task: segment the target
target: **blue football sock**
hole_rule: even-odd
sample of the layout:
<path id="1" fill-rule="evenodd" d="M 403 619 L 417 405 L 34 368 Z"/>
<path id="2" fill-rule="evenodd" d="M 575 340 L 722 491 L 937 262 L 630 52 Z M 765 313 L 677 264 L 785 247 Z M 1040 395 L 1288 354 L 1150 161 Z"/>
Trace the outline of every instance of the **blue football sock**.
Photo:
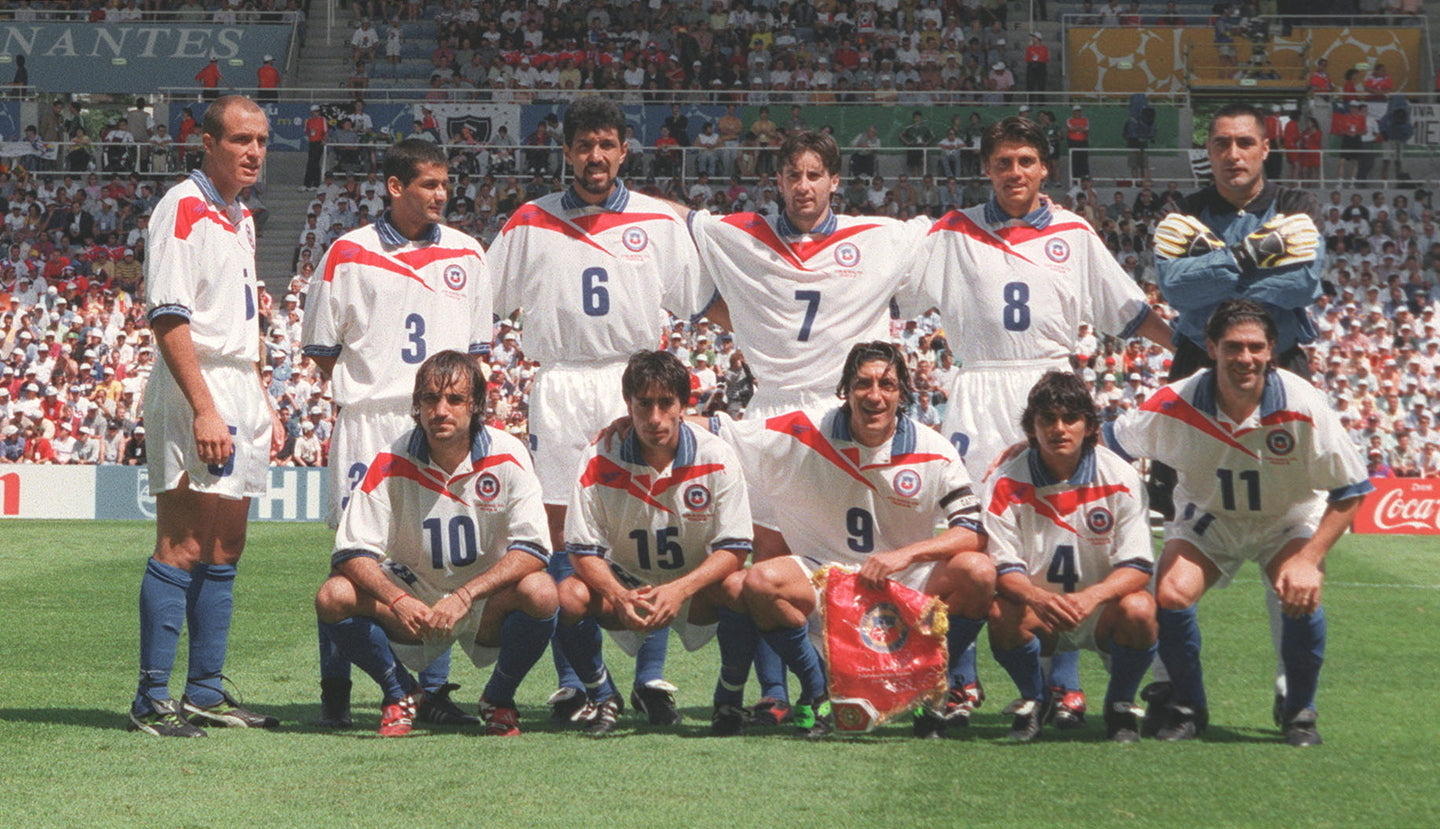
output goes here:
<path id="1" fill-rule="evenodd" d="M 1157 609 L 1157 618 L 1159 625 L 1158 653 L 1170 678 L 1174 703 L 1190 707 L 1205 707 L 1207 703 L 1200 658 L 1201 650 L 1201 637 L 1196 610 L 1193 606 L 1182 610 Z"/>
<path id="2" fill-rule="evenodd" d="M 422 688 L 428 692 L 436 691 L 448 682 L 451 665 L 451 650 L 446 650 L 418 674 L 418 681 Z"/>
<path id="3" fill-rule="evenodd" d="M 764 632 L 762 637 L 773 649 L 785 666 L 795 673 L 800 683 L 801 702 L 809 703 L 825 696 L 828 691 L 822 663 L 817 652 L 808 637 L 808 622 L 797 628 L 790 628 Z"/>
<path id="4" fill-rule="evenodd" d="M 502 622 L 500 636 L 501 645 L 496 665 L 484 692 L 484 698 L 489 704 L 513 708 L 516 689 L 543 654 L 556 628 L 559 611 L 541 619 L 531 617 L 522 611 L 510 611 Z"/>
<path id="5" fill-rule="evenodd" d="M 670 635 L 670 629 L 668 626 L 662 629 L 650 632 L 643 641 L 636 655 L 634 684 L 637 688 L 651 681 L 663 679 L 667 651 Z"/>
<path id="6" fill-rule="evenodd" d="M 721 607 L 718 611 L 717 637 L 721 660 L 720 676 L 715 690 L 714 705 L 728 704 L 738 706 L 743 705 L 743 694 L 750 667 L 761 639 L 758 630 L 749 616 Z"/>
<path id="7" fill-rule="evenodd" d="M 160 562 L 151 557 L 148 561 L 142 580 L 139 599 L 140 639 L 140 662 L 139 683 L 134 708 L 137 714 L 149 713 L 149 700 L 164 700 L 169 698 L 168 682 L 176 655 L 180 633 L 185 618 L 186 596 L 191 580 L 190 572 Z"/>
<path id="8" fill-rule="evenodd" d="M 557 623 L 556 637 L 552 637 L 550 650 L 557 676 L 557 688 L 571 688 L 583 691 L 583 684 L 566 657 L 558 638 L 560 627 Z M 561 551 L 551 556 L 547 571 L 558 585 L 565 578 L 573 573 L 573 566 L 568 555 Z"/>
<path id="9" fill-rule="evenodd" d="M 349 662 L 357 666 L 374 680 L 382 690 L 383 704 L 390 704 L 413 692 L 419 686 L 412 675 L 397 661 L 379 624 L 368 616 L 357 616 L 334 623 L 320 623 L 321 628 Z"/>
<path id="10" fill-rule="evenodd" d="M 975 650 L 975 640 L 985 623 L 985 619 L 975 620 L 951 612 L 948 616 L 948 630 L 946 638 L 950 664 L 949 669 L 949 684 L 951 688 L 961 689 L 967 684 L 977 681 Z"/>
<path id="11" fill-rule="evenodd" d="M 762 637 L 759 642 L 753 660 L 761 697 L 779 700 L 788 703 L 789 697 L 784 663 L 767 640 Z"/>
<path id="12" fill-rule="evenodd" d="M 1324 659 L 1327 628 L 1323 605 L 1310 614 L 1299 618 L 1284 617 L 1282 644 L 1286 674 L 1285 715 L 1289 717 L 1302 710 L 1314 707 L 1319 675 Z"/>
<path id="13" fill-rule="evenodd" d="M 1007 650 L 992 650 L 995 658 L 1007 672 L 1015 683 L 1021 698 L 1028 700 L 1043 700 L 1046 689 L 1040 663 L 1041 644 L 1037 637 L 1017 647 Z"/>
<path id="14" fill-rule="evenodd" d="M 603 657 L 603 633 L 595 617 L 584 617 L 572 625 L 556 625 L 553 639 L 559 643 L 568 663 L 577 676 L 579 687 L 584 688 L 591 699 L 604 699 L 601 693 L 606 687 L 608 675 Z"/>
<path id="15" fill-rule="evenodd" d="M 351 663 L 341 652 L 338 646 L 328 634 L 323 625 L 317 621 L 317 636 L 319 651 L 319 664 L 321 680 L 349 680 L 351 676 Z"/>
<path id="16" fill-rule="evenodd" d="M 1105 698 L 1106 711 L 1114 702 L 1133 702 L 1140 685 L 1153 660 L 1156 650 L 1155 644 L 1145 649 L 1134 649 L 1112 641 L 1110 645 L 1110 676 Z"/>
<path id="17" fill-rule="evenodd" d="M 1047 683 L 1049 687 L 1059 687 L 1068 690 L 1080 690 L 1079 663 L 1080 655 L 1079 651 L 1057 651 L 1051 658 L 1051 663 Z"/>
<path id="18" fill-rule="evenodd" d="M 221 681 L 233 611 L 233 593 L 236 570 L 234 565 L 202 564 L 191 570 L 192 581 L 187 592 L 187 619 L 189 638 L 188 678 L 185 695 L 198 706 L 213 706 L 223 700 Z"/>

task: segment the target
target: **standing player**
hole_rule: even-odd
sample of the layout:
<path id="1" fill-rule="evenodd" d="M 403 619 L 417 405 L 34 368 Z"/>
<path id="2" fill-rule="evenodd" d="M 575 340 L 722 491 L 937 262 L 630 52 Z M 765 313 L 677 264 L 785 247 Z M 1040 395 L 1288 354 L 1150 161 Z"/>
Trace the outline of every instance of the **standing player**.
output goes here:
<path id="1" fill-rule="evenodd" d="M 891 575 L 907 586 L 942 598 L 949 611 L 948 647 L 953 661 L 969 648 L 984 623 L 994 589 L 994 566 L 985 553 L 979 506 L 963 463 L 946 440 L 900 413 L 914 396 L 901 350 L 885 341 L 855 344 L 845 360 L 837 393 L 845 402 L 839 407 L 791 412 L 760 421 L 715 421 L 734 443 L 757 457 L 749 464 L 769 472 L 751 484 L 760 496 L 754 499 L 757 562 L 747 571 L 743 596 L 756 628 L 800 680 L 801 694 L 794 721 L 802 735 L 817 736 L 830 730 L 826 682 L 815 647 L 810 643 L 808 622 L 818 604 L 809 576 L 816 567 L 830 563 L 858 565 L 862 581 L 873 588 Z M 926 714 L 916 721 L 917 736 L 942 736 L 947 721 L 967 725 L 971 703 L 962 688 L 952 687 L 941 716 Z M 738 663 L 726 658 L 716 703 L 739 706 L 744 677 L 730 671 Z M 728 645 L 744 656 L 746 642 Z M 756 634 L 752 628 L 748 649 L 753 651 Z"/>
<path id="2" fill-rule="evenodd" d="M 485 381 L 473 359 L 456 351 L 440 351 L 421 365 L 413 381 L 412 414 L 417 426 L 375 457 L 347 504 L 335 541 L 334 570 L 315 597 L 318 622 L 344 655 L 377 681 L 384 693 L 379 735 L 392 737 L 410 734 L 417 707 L 425 693 L 406 669 L 427 666 L 458 642 L 478 667 L 498 662 L 478 706 L 488 735 L 519 735 L 514 691 L 543 652 L 554 630 L 557 606 L 554 582 L 544 571 L 549 555 L 538 485 L 523 444 L 505 432 L 483 425 Z"/>
<path id="3" fill-rule="evenodd" d="M 203 164 L 187 180 L 173 187 L 154 210 L 146 272 L 149 319 L 160 355 L 146 389 L 142 412 L 149 432 L 149 482 L 156 499 L 156 544 L 142 580 L 140 596 L 140 679 L 128 727 L 158 736 L 197 737 L 206 733 L 188 721 L 235 727 L 274 727 L 278 720 L 242 708 L 221 686 L 232 608 L 236 565 L 243 551 L 250 498 L 265 494 L 271 444 L 284 433 L 268 403 L 259 374 L 258 281 L 255 274 L 255 227 L 238 194 L 258 180 L 269 137 L 268 119 L 257 105 L 237 95 L 217 99 L 206 111 L 202 128 Z M 170 698 L 168 684 L 182 626 L 189 625 L 188 681 L 182 703 Z"/>
<path id="4" fill-rule="evenodd" d="M 391 208 L 374 222 L 343 235 L 330 246 L 308 284 L 302 336 L 303 350 L 331 382 L 338 411 L 328 467 L 330 499 L 327 521 L 336 528 L 351 490 L 364 479 L 370 459 L 413 426 L 409 410 L 415 370 L 431 353 L 451 349 L 486 355 L 493 335 L 490 277 L 480 242 L 441 223 L 447 198 L 447 160 L 443 150 L 431 142 L 408 138 L 388 148 L 381 162 Z M 321 633 L 321 724 L 343 728 L 349 724 L 350 664 Z M 417 714 L 424 721 L 471 725 L 477 720 L 456 707 L 449 699 L 448 654 L 420 676 L 427 695 Z"/>
<path id="5" fill-rule="evenodd" d="M 644 634 L 671 625 L 689 650 L 696 650 L 712 636 L 723 611 L 733 618 L 744 611 L 740 599 L 743 565 L 751 552 L 751 523 L 744 479 L 733 451 L 724 441 L 684 423 L 682 416 L 689 394 L 689 372 L 671 353 L 650 350 L 632 356 L 622 378 L 623 395 L 633 429 L 610 450 L 591 446 L 571 499 L 566 526 L 567 552 L 573 559 L 574 574 L 560 583 L 561 615 L 557 638 L 597 707 L 587 730 L 598 735 L 613 731 L 620 708 L 601 655 L 601 627 Z M 632 656 L 641 639 L 623 634 L 616 637 Z"/>
<path id="6" fill-rule="evenodd" d="M 595 96 L 578 99 L 564 115 L 564 155 L 575 175 L 568 190 L 542 197 L 517 208 L 489 250 L 496 282 L 496 308 L 503 317 L 520 308 L 524 313 L 524 346 L 528 357 L 541 362 L 531 391 L 530 442 L 543 490 L 552 543 L 562 549 L 566 508 L 582 453 L 595 434 L 625 412 L 619 382 L 629 355 L 652 346 L 666 319 L 665 308 L 685 317 L 694 314 L 703 301 L 696 298 L 698 261 L 682 220 L 663 202 L 629 190 L 617 176 L 627 157 L 624 114 L 616 102 Z M 672 686 L 662 680 L 666 636 L 658 631 L 638 656 L 634 702 L 657 724 L 678 720 Z M 556 714 L 567 717 L 585 706 L 579 682 L 561 669 L 562 688 L 552 699 Z M 556 578 L 567 575 L 568 560 L 558 556 Z"/>
<path id="7" fill-rule="evenodd" d="M 1100 413 L 1081 379 L 1069 372 L 1047 372 L 1031 391 L 1021 421 L 1030 448 L 999 468 L 982 499 L 990 553 L 997 565 L 997 595 L 990 615 L 989 636 L 997 659 L 1014 678 L 1021 692 L 1010 737 L 1023 741 L 1034 738 L 1041 727 L 1045 690 L 1040 653 L 1086 648 L 1109 654 L 1110 679 L 1103 712 L 1108 737 L 1118 742 L 1134 742 L 1140 738 L 1140 723 L 1134 697 L 1155 653 L 1155 601 L 1147 590 L 1154 565 L 1143 480 L 1131 465 L 1098 444 Z"/>
<path id="8" fill-rule="evenodd" d="M 788 136 L 778 151 L 783 212 L 771 218 L 753 212 L 716 216 L 701 210 L 688 215 L 703 269 L 702 293 L 713 289 L 714 300 L 704 313 L 731 331 L 758 381 L 755 395 L 746 408 L 746 418 L 759 420 L 796 409 L 829 405 L 842 368 L 834 355 L 854 342 L 888 338 L 893 300 L 911 269 L 910 253 L 918 248 L 932 221 L 923 216 L 904 223 L 889 218 L 841 216 L 831 210 L 831 198 L 840 186 L 841 158 L 838 146 L 829 134 L 807 131 Z M 763 695 L 752 711 L 756 721 L 784 722 L 789 712 L 788 695 L 778 661 L 762 643 L 756 668 Z M 746 477 L 755 480 L 767 471 L 748 467 Z"/>
<path id="9" fill-rule="evenodd" d="M 1252 105 L 1240 103 L 1223 106 L 1212 118 L 1206 145 L 1215 183 L 1181 201 L 1180 211 L 1166 216 L 1157 227 L 1155 237 L 1157 280 L 1164 298 L 1177 311 L 1176 348 L 1168 380 L 1174 383 L 1213 363 L 1207 356 L 1204 329 L 1215 309 L 1225 300 L 1242 297 L 1261 303 L 1276 324 L 1275 364 L 1306 378 L 1310 377 L 1309 357 L 1301 347 L 1318 336 L 1307 309 L 1320 295 L 1325 254 L 1313 218 L 1319 211 L 1315 195 L 1266 180 L 1263 166 L 1272 149 L 1265 135 L 1265 114 Z M 1175 473 L 1163 464 L 1152 465 L 1152 504 L 1169 519 L 1175 516 Z M 1280 662 L 1281 614 L 1278 600 L 1271 591 L 1266 596 L 1277 655 L 1275 716 L 1279 725 L 1284 669 Z M 1147 698 L 1164 694 L 1163 676 L 1156 676 L 1163 684 L 1146 690 Z"/>
<path id="10" fill-rule="evenodd" d="M 909 317 L 937 305 L 960 367 L 952 383 L 942 433 L 947 435 L 978 479 L 1003 449 L 1024 439 L 1019 420 L 1029 390 L 1047 370 L 1069 370 L 1082 320 L 1124 339 L 1137 334 L 1168 347 L 1171 333 L 1165 322 L 1149 308 L 1142 290 L 1120 267 L 1091 226 L 1077 215 L 1051 205 L 1039 192 L 1051 165 L 1049 140 L 1037 124 L 1015 115 L 988 126 L 981 139 L 981 159 L 992 186 L 992 197 L 981 205 L 948 213 L 935 224 L 919 256 L 919 295 L 902 313 Z M 1051 677 L 1052 686 L 1079 692 L 1078 670 L 1074 654 L 1063 654 Z M 1085 698 L 1078 693 L 1053 711 L 1060 725 L 1081 723 Z"/>
<path id="11" fill-rule="evenodd" d="M 1155 722 L 1158 737 L 1167 740 L 1192 739 L 1205 730 L 1209 718 L 1200 660 L 1200 637 L 1195 605 L 1209 588 L 1226 586 L 1245 560 L 1259 564 L 1278 596 L 1283 612 L 1281 649 L 1286 685 L 1280 722 L 1289 745 L 1319 745 L 1314 704 L 1327 631 L 1321 597 L 1324 557 L 1350 525 L 1371 485 L 1360 457 L 1324 397 L 1300 377 L 1275 368 L 1276 325 L 1261 305 L 1245 298 L 1223 301 L 1206 327 L 1207 354 L 1217 365 L 1161 389 L 1140 407 L 1105 427 L 1105 442 L 1123 455 L 1162 460 L 1176 470 L 1178 516 L 1167 528 L 1156 584 L 1160 655 L 1170 676 L 1170 700 Z"/>

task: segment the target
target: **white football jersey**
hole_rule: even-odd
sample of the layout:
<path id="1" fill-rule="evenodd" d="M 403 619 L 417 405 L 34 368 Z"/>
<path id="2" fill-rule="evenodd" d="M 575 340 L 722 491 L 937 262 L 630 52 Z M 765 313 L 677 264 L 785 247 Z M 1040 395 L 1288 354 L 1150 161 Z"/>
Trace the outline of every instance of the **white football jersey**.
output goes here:
<path id="1" fill-rule="evenodd" d="M 642 460 L 639 442 L 633 432 L 607 452 L 593 445 L 586 454 L 566 513 L 565 540 L 568 553 L 602 556 L 639 582 L 655 585 L 670 582 L 700 566 L 708 555 L 721 548 L 749 553 L 751 546 L 751 521 L 745 482 L 733 451 L 723 440 L 682 423 L 676 456 L 669 468 L 657 472 Z"/>
<path id="2" fill-rule="evenodd" d="M 1075 353 L 1080 321 L 1091 322 L 1097 330 L 1121 337 L 1130 336 L 1150 311 L 1141 288 L 1123 271 L 1090 225 L 1074 213 L 1058 208 L 1041 208 L 1023 220 L 1008 220 L 992 202 L 948 213 L 937 221 L 926 238 L 917 259 L 918 289 L 914 296 L 902 298 L 901 313 L 906 318 L 938 305 L 950 345 L 963 367 L 977 367 L 991 361 L 1066 360 Z"/>
<path id="3" fill-rule="evenodd" d="M 387 567 L 407 583 L 421 582 L 440 592 L 451 593 L 498 562 L 510 549 L 523 551 L 549 563 L 548 526 L 528 452 L 516 438 L 487 426 L 476 435 L 470 456 L 449 475 L 431 461 L 424 432 L 417 427 L 372 460 L 362 483 L 352 492 L 336 535 L 335 558 L 365 552 L 392 564 Z"/>
<path id="4" fill-rule="evenodd" d="M 426 238 L 415 242 L 402 237 L 387 220 L 388 216 L 339 237 L 326 252 L 307 287 L 302 339 L 305 354 L 336 357 L 332 378 L 335 401 L 341 408 L 359 406 L 408 412 L 417 368 L 429 356 L 447 348 L 473 354 L 488 353 L 493 335 L 491 284 L 485 255 L 479 242 L 455 229 L 435 224 Z"/>
<path id="5" fill-rule="evenodd" d="M 1373 491 L 1362 459 L 1322 394 L 1302 379 L 1281 369 L 1267 375 L 1260 407 L 1242 423 L 1234 423 L 1218 410 L 1214 369 L 1208 369 L 1160 389 L 1141 406 L 1104 427 L 1105 443 L 1125 457 L 1148 457 L 1174 467 L 1179 475 L 1174 502 L 1186 518 L 1198 513 L 1212 517 L 1284 521 L 1292 515 L 1310 514 L 1327 499 L 1336 501 Z"/>
<path id="6" fill-rule="evenodd" d="M 550 194 L 518 207 L 489 249 L 496 288 L 496 310 L 505 317 L 517 309 L 524 309 L 523 346 L 527 356 L 545 365 L 606 363 L 624 360 L 638 350 L 655 348 L 669 311 L 681 316 L 693 316 L 710 297 L 699 298 L 698 259 L 685 225 L 666 203 L 629 191 L 621 184 L 601 206 L 588 206 L 571 191 Z"/>
<path id="7" fill-rule="evenodd" d="M 155 207 L 150 221 L 149 248 L 145 263 L 148 319 L 175 313 L 189 320 L 190 336 L 201 365 L 217 359 L 250 363 L 259 361 L 258 291 L 260 286 L 255 267 L 255 226 L 248 209 L 238 201 L 227 205 L 202 171 L 195 169 L 187 180 L 173 186 Z"/>
<path id="8" fill-rule="evenodd" d="M 979 504 L 969 475 L 952 446 L 933 431 L 901 416 L 891 441 L 873 449 L 852 440 L 846 407 L 789 412 L 764 420 L 734 421 L 725 416 L 712 418 L 712 425 L 742 453 L 755 453 L 755 466 L 769 471 L 749 485 L 756 491 L 752 506 L 756 523 L 782 533 L 792 552 L 817 564 L 834 563 L 861 565 L 870 553 L 884 552 L 933 537 L 938 529 L 961 526 L 982 533 Z"/>
<path id="9" fill-rule="evenodd" d="M 700 253 L 704 286 L 719 292 L 729 306 L 736 342 L 759 382 L 752 406 L 795 408 L 833 397 L 849 348 L 858 341 L 890 340 L 889 322 L 897 293 L 907 292 L 913 257 L 932 224 L 926 216 L 903 222 L 881 217 L 830 216 L 810 234 L 802 234 L 781 214 L 773 219 L 752 212 L 718 216 L 702 211 L 691 214 L 690 229 Z"/>
<path id="10" fill-rule="evenodd" d="M 1075 474 L 1068 480 L 1054 480 L 1041 463 L 1039 453 L 1031 448 L 1002 466 L 989 482 L 982 498 L 984 525 L 989 536 L 988 551 L 993 556 L 999 574 L 1014 572 L 1026 574 L 1033 585 L 1055 593 L 1077 591 L 1101 582 L 1118 567 L 1131 567 L 1149 574 L 1153 572 L 1154 560 L 1143 479 L 1135 469 L 1112 452 L 1099 446 L 1084 455 Z"/>

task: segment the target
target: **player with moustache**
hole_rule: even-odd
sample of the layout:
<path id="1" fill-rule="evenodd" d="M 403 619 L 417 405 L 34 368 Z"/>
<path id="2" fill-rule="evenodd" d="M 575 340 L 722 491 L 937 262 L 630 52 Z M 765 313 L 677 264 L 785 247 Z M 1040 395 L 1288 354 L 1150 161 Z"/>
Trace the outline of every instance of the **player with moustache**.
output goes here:
<path id="1" fill-rule="evenodd" d="M 618 176 L 627 156 L 625 114 L 613 100 L 589 95 L 573 102 L 563 119 L 564 155 L 574 174 L 571 188 L 524 203 L 511 216 L 488 252 L 495 281 L 495 308 L 502 317 L 523 312 L 523 345 L 527 357 L 540 363 L 532 389 L 529 418 L 530 445 L 541 482 L 554 549 L 563 549 L 566 510 L 580 460 L 594 436 L 625 412 L 620 380 L 630 354 L 649 348 L 668 319 L 666 309 L 688 319 L 709 299 L 698 297 L 698 258 L 682 220 L 667 203 L 630 190 Z M 673 723 L 680 717 L 673 698 L 675 687 L 663 679 L 667 633 L 656 631 L 638 654 L 632 701 L 655 724 Z M 550 698 L 555 717 L 569 720 L 589 709 L 582 685 L 555 651 L 561 688 Z M 569 575 L 569 557 L 557 556 L 553 562 L 557 581 Z"/>
<path id="2" fill-rule="evenodd" d="M 480 242 L 443 224 L 443 212 L 448 196 L 448 168 L 444 151 L 432 142 L 408 138 L 388 148 L 380 161 L 389 208 L 374 222 L 344 234 L 329 247 L 306 287 L 302 335 L 303 351 L 331 383 L 337 412 L 328 465 L 330 501 L 326 521 L 335 529 L 353 488 L 365 478 L 370 459 L 414 426 L 410 411 L 415 370 L 431 354 L 448 348 L 482 356 L 489 353 L 493 334 L 491 283 L 487 260 Z M 320 634 L 321 726 L 343 727 L 350 725 L 350 663 Z M 426 693 L 416 715 L 423 721 L 441 724 L 474 725 L 478 720 L 452 703 L 448 652 L 419 675 Z"/>
<path id="3" fill-rule="evenodd" d="M 1140 718 L 1133 700 L 1154 656 L 1156 636 L 1155 602 L 1148 590 L 1154 563 L 1143 479 L 1131 465 L 1098 444 L 1100 412 L 1081 378 L 1070 372 L 1047 372 L 1031 391 L 1021 421 L 1029 447 L 997 470 L 982 497 L 984 523 L 997 571 L 997 596 L 991 609 L 988 631 L 995 656 L 1016 682 L 1021 697 L 1009 708 L 1015 717 L 1009 737 L 1028 742 L 1039 733 L 1047 700 L 1040 655 L 1083 648 L 1107 654 L 1110 678 L 1103 706 L 1107 737 L 1120 743 L 1140 740 Z"/>
<path id="4" fill-rule="evenodd" d="M 550 556 L 538 481 L 523 443 L 506 432 L 484 425 L 486 382 L 472 357 L 456 351 L 441 351 L 422 363 L 414 378 L 411 413 L 416 426 L 374 457 L 346 505 L 335 539 L 332 574 L 319 589 L 314 603 L 320 627 L 346 658 L 376 680 L 383 693 L 380 737 L 408 736 L 425 692 L 407 669 L 422 669 L 457 643 L 478 667 L 496 664 L 478 707 L 487 735 L 516 736 L 520 731 L 514 692 L 544 651 L 555 628 L 558 604 L 554 581 L 544 570 Z"/>
<path id="5" fill-rule="evenodd" d="M 602 656 L 602 627 L 632 656 L 647 633 L 670 625 L 689 651 L 698 649 L 714 636 L 722 617 L 734 618 L 745 611 L 740 601 L 743 567 L 751 552 L 751 523 L 745 483 L 735 452 L 723 441 L 682 419 L 690 393 L 689 372 L 675 356 L 660 350 L 634 354 L 621 380 L 631 429 L 623 439 L 599 443 L 589 448 L 567 512 L 566 540 L 575 573 L 559 583 L 561 614 L 556 637 L 589 692 L 593 690 L 596 709 L 586 729 L 596 735 L 615 730 L 620 706 Z"/>
<path id="6" fill-rule="evenodd" d="M 271 452 L 285 436 L 261 381 L 255 223 L 238 195 L 259 180 L 269 140 L 269 121 L 259 106 L 241 96 L 224 96 L 209 105 L 202 121 L 203 162 L 186 180 L 171 188 L 154 210 L 146 265 L 147 315 L 160 354 L 143 396 L 142 413 L 149 435 L 148 469 L 150 490 L 156 499 L 156 542 L 140 585 L 140 682 L 129 713 L 129 729 L 157 736 L 205 737 L 201 725 L 274 728 L 278 719 L 243 708 L 222 686 L 233 607 L 236 568 L 244 550 L 250 499 L 265 494 Z M 187 683 L 182 701 L 172 699 L 168 686 L 182 628 L 189 630 Z"/>
<path id="7" fill-rule="evenodd" d="M 1201 642 L 1196 606 L 1209 589 L 1226 586 L 1246 561 L 1256 562 L 1276 594 L 1283 613 L 1280 648 L 1285 675 L 1280 724 L 1288 745 L 1319 745 L 1315 699 L 1328 629 L 1321 599 L 1326 555 L 1352 522 L 1366 494 L 1373 490 L 1363 462 L 1326 398 L 1305 380 L 1276 366 L 1277 326 L 1262 305 L 1246 298 L 1222 301 L 1205 328 L 1207 355 L 1216 365 L 1156 391 L 1143 405 L 1104 427 L 1105 442 L 1124 457 L 1157 459 L 1177 470 L 1177 517 L 1167 525 L 1155 586 L 1159 632 L 1158 652 L 1169 674 L 1169 700 L 1147 709 L 1147 723 L 1161 740 L 1191 740 L 1205 731 L 1210 717 L 1200 658 Z"/>

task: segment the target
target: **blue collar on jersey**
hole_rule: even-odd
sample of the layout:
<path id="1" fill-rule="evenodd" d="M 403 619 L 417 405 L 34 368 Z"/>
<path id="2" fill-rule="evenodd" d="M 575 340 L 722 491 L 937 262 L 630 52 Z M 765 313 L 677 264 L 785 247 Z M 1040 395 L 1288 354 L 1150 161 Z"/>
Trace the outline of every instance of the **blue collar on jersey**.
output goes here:
<path id="1" fill-rule="evenodd" d="M 892 456 L 914 453 L 916 444 L 916 423 L 902 414 L 897 413 L 896 429 L 891 441 L 890 450 Z M 830 439 L 851 442 L 856 442 L 849 427 L 849 403 L 840 406 L 833 410 L 830 415 L 833 419 L 830 432 Z"/>
<path id="2" fill-rule="evenodd" d="M 235 202 L 226 202 L 219 193 L 213 182 L 200 168 L 192 170 L 189 179 L 194 182 L 206 199 L 223 208 L 229 208 L 240 205 L 238 195 Z"/>
<path id="3" fill-rule="evenodd" d="M 1001 208 L 994 194 L 984 205 L 984 219 L 987 225 L 994 227 L 1004 226 L 1016 222 L 1022 222 L 1029 225 L 1037 230 L 1044 230 L 1053 220 L 1053 215 L 1046 200 L 1042 199 L 1039 207 L 1024 216 L 1017 219 L 1008 216 Z"/>
<path id="4" fill-rule="evenodd" d="M 430 452 L 428 442 L 423 428 L 416 426 L 410 434 L 406 451 L 423 464 L 430 464 Z M 491 446 L 491 440 L 483 424 L 472 441 L 470 456 L 472 464 L 488 456 Z"/>
<path id="5" fill-rule="evenodd" d="M 403 236 L 390 221 L 391 212 L 387 210 L 373 222 L 380 240 L 386 247 L 397 247 L 407 244 L 412 241 L 424 241 L 434 245 L 441 241 L 441 229 L 438 223 L 429 224 L 422 231 L 422 240 L 410 240 Z"/>
<path id="6" fill-rule="evenodd" d="M 1266 374 L 1259 412 L 1259 417 L 1263 418 L 1286 407 L 1287 399 L 1283 383 L 1276 370 L 1272 367 Z M 1211 368 L 1205 376 L 1196 383 L 1192 404 L 1197 409 L 1212 417 L 1218 416 L 1217 369 Z"/>
<path id="7" fill-rule="evenodd" d="M 833 211 L 827 211 L 826 218 L 809 231 L 801 231 L 791 222 L 782 210 L 776 221 L 775 228 L 777 234 L 783 238 L 789 239 L 805 235 L 827 236 L 835 232 L 838 226 L 838 219 Z"/>
<path id="8" fill-rule="evenodd" d="M 696 439 L 690 426 L 682 420 L 679 424 L 679 437 L 676 455 L 671 464 L 672 470 L 694 465 L 696 454 Z M 622 462 L 633 465 L 645 465 L 637 432 L 632 428 L 631 432 L 622 442 L 619 448 L 619 454 Z"/>
<path id="9" fill-rule="evenodd" d="M 591 205 L 579 197 L 575 192 L 573 185 L 563 193 L 561 200 L 561 208 L 565 210 L 576 210 L 588 207 L 595 207 L 614 212 L 622 212 L 627 208 L 630 197 L 630 192 L 621 180 L 616 179 L 614 188 L 608 197 L 599 205 Z"/>
<path id="10" fill-rule="evenodd" d="M 1040 453 L 1037 449 L 1032 448 L 1028 454 L 1028 465 L 1031 479 L 1037 489 L 1064 483 L 1071 486 L 1080 486 L 1093 483 L 1096 477 L 1097 467 L 1096 454 L 1093 446 L 1084 450 L 1079 464 L 1075 472 L 1068 481 L 1061 482 L 1052 478 L 1042 461 Z"/>

